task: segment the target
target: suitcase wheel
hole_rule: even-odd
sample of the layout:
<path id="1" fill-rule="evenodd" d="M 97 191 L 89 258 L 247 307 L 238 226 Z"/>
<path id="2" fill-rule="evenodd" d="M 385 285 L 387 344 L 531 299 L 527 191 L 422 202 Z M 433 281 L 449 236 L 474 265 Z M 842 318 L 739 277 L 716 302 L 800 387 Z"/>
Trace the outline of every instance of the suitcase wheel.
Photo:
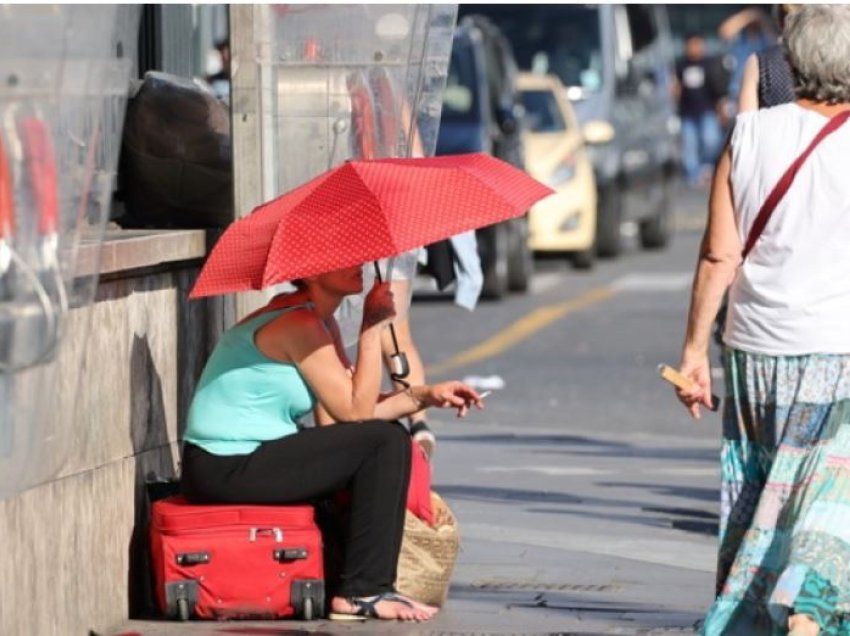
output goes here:
<path id="1" fill-rule="evenodd" d="M 198 600 L 198 583 L 194 580 L 189 579 L 185 580 L 172 581 L 165 583 L 165 588 L 166 608 L 165 613 L 168 618 L 176 618 L 182 621 L 187 621 L 191 618 Z"/>
<path id="2" fill-rule="evenodd" d="M 326 599 L 324 581 L 320 579 L 302 579 L 293 581 L 290 593 L 291 603 L 299 617 L 304 620 L 314 620 L 324 617 Z"/>
<path id="3" fill-rule="evenodd" d="M 179 598 L 176 603 L 178 616 L 180 621 L 188 621 L 190 617 L 190 611 L 189 602 L 187 598 Z"/>
<path id="4" fill-rule="evenodd" d="M 301 611 L 301 619 L 308 621 L 313 620 L 315 617 L 314 599 L 310 597 L 303 598 L 303 601 Z"/>

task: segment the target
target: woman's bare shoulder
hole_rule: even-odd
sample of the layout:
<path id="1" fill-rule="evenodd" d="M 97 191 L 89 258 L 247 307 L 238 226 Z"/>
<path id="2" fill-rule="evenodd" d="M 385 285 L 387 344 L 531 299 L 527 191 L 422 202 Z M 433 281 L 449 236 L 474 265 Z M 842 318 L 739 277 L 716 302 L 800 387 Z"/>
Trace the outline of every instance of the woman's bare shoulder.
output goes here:
<path id="1" fill-rule="evenodd" d="M 278 330 L 282 328 L 308 332 L 314 329 L 324 331 L 322 320 L 317 315 L 310 304 L 279 307 L 269 310 L 276 311 L 284 310 L 277 316 L 268 322 L 268 326 Z"/>
<path id="2" fill-rule="evenodd" d="M 258 330 L 255 336 L 255 343 L 267 356 L 286 362 L 291 362 L 301 356 L 300 352 L 307 350 L 314 350 L 332 343 L 332 339 L 320 318 L 309 308 L 299 308 L 281 313 Z"/>

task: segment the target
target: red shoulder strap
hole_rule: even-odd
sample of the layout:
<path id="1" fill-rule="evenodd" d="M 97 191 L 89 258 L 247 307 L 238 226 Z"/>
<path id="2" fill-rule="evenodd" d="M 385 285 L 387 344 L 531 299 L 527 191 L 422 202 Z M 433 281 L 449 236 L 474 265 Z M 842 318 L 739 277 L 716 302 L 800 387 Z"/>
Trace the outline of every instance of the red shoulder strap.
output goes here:
<path id="1" fill-rule="evenodd" d="M 789 167 L 779 180 L 762 205 L 750 231 L 741 257 L 745 260 L 766 226 L 775 208 L 784 196 L 792 183 L 802 165 L 815 148 L 828 136 L 836 130 L 850 118 L 850 110 L 846 110 L 832 117 L 823 127 L 805 150 Z"/>

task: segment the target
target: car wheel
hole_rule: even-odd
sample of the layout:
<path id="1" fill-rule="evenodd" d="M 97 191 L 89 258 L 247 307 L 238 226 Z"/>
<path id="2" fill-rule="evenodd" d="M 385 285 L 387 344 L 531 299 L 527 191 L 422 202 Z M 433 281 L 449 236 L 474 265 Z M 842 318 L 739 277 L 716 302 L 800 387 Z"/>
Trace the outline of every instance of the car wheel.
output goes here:
<path id="1" fill-rule="evenodd" d="M 619 188 L 614 184 L 610 184 L 599 191 L 597 215 L 596 252 L 599 257 L 617 257 L 621 251 L 621 238 L 622 198 Z"/>
<path id="2" fill-rule="evenodd" d="M 672 234 L 672 212 L 671 208 L 672 188 L 671 179 L 666 177 L 662 180 L 662 201 L 656 216 L 640 223 L 639 228 L 640 243 L 644 249 L 660 249 L 668 245 Z"/>
<path id="3" fill-rule="evenodd" d="M 528 291 L 534 268 L 533 254 L 529 244 L 529 229 L 527 217 L 522 217 L 515 220 L 512 224 L 511 246 L 508 264 L 508 287 L 511 291 L 522 292 Z"/>
<path id="4" fill-rule="evenodd" d="M 500 299 L 505 295 L 508 289 L 508 277 L 509 243 L 508 229 L 505 223 L 500 223 L 477 231 L 477 238 L 483 276 L 482 298 L 491 299 Z"/>
<path id="5" fill-rule="evenodd" d="M 596 245 L 595 241 L 592 245 L 585 249 L 572 253 L 571 258 L 572 264 L 575 269 L 584 270 L 589 270 L 593 268 L 596 260 Z"/>

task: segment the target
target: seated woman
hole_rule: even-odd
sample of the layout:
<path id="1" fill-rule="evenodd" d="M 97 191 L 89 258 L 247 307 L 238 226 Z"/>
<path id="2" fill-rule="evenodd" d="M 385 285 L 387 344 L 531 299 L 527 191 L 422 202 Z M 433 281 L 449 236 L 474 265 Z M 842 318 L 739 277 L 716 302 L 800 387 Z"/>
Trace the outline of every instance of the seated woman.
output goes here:
<path id="1" fill-rule="evenodd" d="M 438 610 L 398 594 L 393 590 L 404 521 L 411 448 L 408 433 L 396 420 L 433 406 L 457 409 L 458 416 L 464 416 L 471 406 L 484 407 L 476 392 L 461 382 L 447 382 L 381 395 L 381 332 L 395 315 L 392 295 L 387 284 L 376 284 L 365 299 L 356 366 L 347 361 L 333 314 L 344 297 L 362 291 L 362 270 L 358 265 L 296 281 L 296 292 L 282 294 L 226 332 L 214 350 L 204 370 L 190 408 L 183 453 L 182 488 L 188 500 L 203 503 L 289 504 L 308 502 L 349 487 L 352 494 L 350 526 L 347 533 L 343 569 L 338 593 L 331 601 L 331 611 L 338 618 L 361 616 L 418 621 L 430 619 Z M 313 409 L 317 427 L 301 428 L 298 421 Z"/>

